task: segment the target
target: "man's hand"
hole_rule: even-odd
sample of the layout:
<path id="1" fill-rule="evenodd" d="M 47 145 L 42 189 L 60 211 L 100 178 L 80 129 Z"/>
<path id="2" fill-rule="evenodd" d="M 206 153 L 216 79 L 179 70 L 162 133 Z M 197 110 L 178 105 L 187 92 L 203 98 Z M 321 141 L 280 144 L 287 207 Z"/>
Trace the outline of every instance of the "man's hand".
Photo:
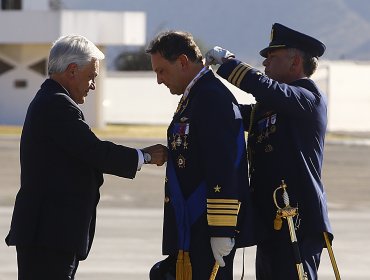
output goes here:
<path id="1" fill-rule="evenodd" d="M 235 244 L 235 242 L 234 238 L 226 237 L 211 237 L 210 241 L 211 245 L 211 246 L 215 260 L 219 265 L 220 267 L 224 267 L 225 263 L 223 259 L 223 256 L 225 256 L 229 255 Z"/>
<path id="2" fill-rule="evenodd" d="M 150 162 L 147 163 L 151 164 L 155 164 L 158 166 L 162 166 L 167 160 L 167 154 L 168 150 L 167 147 L 161 144 L 157 144 L 152 146 L 151 146 L 141 149 L 145 152 L 150 154 L 151 158 Z"/>
<path id="3" fill-rule="evenodd" d="M 230 58 L 236 57 L 235 56 L 235 55 L 227 50 L 222 48 L 218 46 L 215 46 L 214 48 L 210 50 L 206 53 L 205 57 L 206 63 L 205 61 L 206 66 L 219 64 L 223 64 L 225 62 Z"/>

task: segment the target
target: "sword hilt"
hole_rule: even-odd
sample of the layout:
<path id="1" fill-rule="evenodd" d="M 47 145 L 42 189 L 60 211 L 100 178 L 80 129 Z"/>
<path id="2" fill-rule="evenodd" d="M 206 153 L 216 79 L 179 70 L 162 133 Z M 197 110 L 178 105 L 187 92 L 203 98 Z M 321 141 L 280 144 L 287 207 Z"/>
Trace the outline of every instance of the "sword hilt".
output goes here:
<path id="1" fill-rule="evenodd" d="M 287 186 L 284 181 L 283 179 L 282 182 L 278 188 L 276 188 L 273 194 L 273 199 L 275 204 L 278 209 L 282 209 L 279 205 L 276 198 L 276 194 L 278 190 L 283 189 L 283 200 L 286 208 L 287 207 L 290 205 L 289 198 L 288 194 L 286 190 Z"/>
<path id="2" fill-rule="evenodd" d="M 293 217 L 297 215 L 298 213 L 298 208 L 292 207 L 290 205 L 289 196 L 287 191 L 286 190 L 287 186 L 283 179 L 279 187 L 275 189 L 275 190 L 273 194 L 273 199 L 276 206 L 278 208 L 276 213 L 276 217 L 274 220 L 274 229 L 276 230 L 280 230 L 282 226 L 282 218 Z M 284 191 L 282 195 L 285 206 L 286 207 L 280 207 L 277 201 L 276 194 L 277 196 L 277 191 L 281 189 Z"/>

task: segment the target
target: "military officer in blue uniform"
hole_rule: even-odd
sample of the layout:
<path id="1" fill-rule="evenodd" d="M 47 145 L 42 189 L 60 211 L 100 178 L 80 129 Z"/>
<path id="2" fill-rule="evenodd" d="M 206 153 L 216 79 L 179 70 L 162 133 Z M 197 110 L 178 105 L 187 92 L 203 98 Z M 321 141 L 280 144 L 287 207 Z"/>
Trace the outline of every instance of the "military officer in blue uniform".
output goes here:
<path id="1" fill-rule="evenodd" d="M 220 80 L 204 65 L 202 55 L 191 34 L 178 31 L 160 33 L 149 45 L 146 51 L 150 54 L 153 69 L 156 73 L 158 83 L 167 85 L 171 93 L 182 96 L 167 133 L 168 146 L 169 150 L 165 184 L 163 238 L 163 254 L 170 256 L 153 267 L 150 273 L 150 279 L 187 279 L 200 280 L 209 279 L 215 263 L 220 266 L 216 279 L 229 280 L 233 279 L 233 261 L 236 248 L 253 245 L 253 231 L 248 178 L 246 171 L 248 167 L 242 118 L 236 99 Z"/>
<path id="2" fill-rule="evenodd" d="M 333 237 L 328 215 L 326 195 L 321 179 L 325 132 L 327 125 L 327 98 L 310 77 L 315 71 L 318 65 L 318 58 L 324 54 L 325 45 L 317 39 L 289 28 L 276 22 L 272 27 L 269 46 L 260 51 L 265 69 L 265 74 L 246 63 L 240 61 L 229 51 L 220 47 L 215 47 L 206 54 L 207 64 L 222 64 L 216 73 L 244 91 L 252 94 L 256 100 L 256 104 L 240 106 L 245 127 L 248 132 L 248 155 L 250 163 L 250 182 L 253 192 L 252 196 L 256 210 L 256 228 L 258 239 L 256 259 L 256 279 L 298 279 L 287 223 L 283 224 L 280 230 L 274 230 L 274 222 L 277 208 L 273 200 L 273 193 L 284 179 L 291 205 L 298 208 L 298 214 L 293 218 L 304 270 L 309 279 L 317 279 L 317 273 L 324 244 L 323 232 L 329 233 L 329 237 Z"/>

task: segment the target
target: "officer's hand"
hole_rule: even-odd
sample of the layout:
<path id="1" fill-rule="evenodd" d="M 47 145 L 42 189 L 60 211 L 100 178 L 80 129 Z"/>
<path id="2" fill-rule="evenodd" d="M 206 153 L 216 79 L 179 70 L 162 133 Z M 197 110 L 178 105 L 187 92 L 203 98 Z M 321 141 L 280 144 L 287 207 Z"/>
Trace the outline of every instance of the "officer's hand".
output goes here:
<path id="1" fill-rule="evenodd" d="M 229 255 L 235 244 L 235 242 L 234 238 L 226 237 L 211 237 L 210 241 L 211 245 L 211 246 L 215 260 L 219 265 L 220 267 L 224 267 L 225 263 L 223 259 L 223 256 L 225 256 Z"/>
<path id="2" fill-rule="evenodd" d="M 205 54 L 205 58 L 206 62 L 205 61 L 206 66 L 218 64 L 222 64 L 230 58 L 235 57 L 235 55 L 229 51 L 218 46 L 215 46 L 214 48 L 210 50 Z"/>
<path id="3" fill-rule="evenodd" d="M 167 154 L 168 150 L 167 147 L 161 144 L 157 144 L 152 146 L 151 146 L 141 149 L 144 151 L 150 154 L 151 157 L 150 164 L 155 164 L 158 166 L 162 166 L 167 160 Z"/>

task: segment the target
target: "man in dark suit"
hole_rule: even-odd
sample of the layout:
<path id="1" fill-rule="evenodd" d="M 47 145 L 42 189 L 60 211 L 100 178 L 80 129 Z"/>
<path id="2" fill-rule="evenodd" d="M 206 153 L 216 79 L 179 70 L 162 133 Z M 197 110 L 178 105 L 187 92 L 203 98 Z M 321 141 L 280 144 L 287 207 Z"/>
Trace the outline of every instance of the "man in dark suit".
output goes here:
<path id="1" fill-rule="evenodd" d="M 160 33 L 148 46 L 147 51 L 151 56 L 152 67 L 157 76 L 157 83 L 166 85 L 172 94 L 182 95 L 177 109 L 167 132 L 169 154 L 167 162 L 164 207 L 163 254 L 170 256 L 165 260 L 158 263 L 151 269 L 150 279 L 173 279 L 198 280 L 208 279 L 215 264 L 220 266 L 216 279 L 229 280 L 233 279 L 233 261 L 236 248 L 253 245 L 253 227 L 251 223 L 251 210 L 248 179 L 246 171 L 248 167 L 242 119 L 236 99 L 221 81 L 203 64 L 202 55 L 191 34 L 177 31 Z"/>
<path id="2" fill-rule="evenodd" d="M 166 160 L 167 147 L 159 144 L 139 150 L 99 140 L 89 128 L 78 105 L 83 103 L 89 91 L 95 89 L 95 80 L 99 72 L 99 61 L 104 59 L 104 55 L 92 42 L 81 36 L 65 36 L 58 39 L 53 45 L 50 52 L 48 70 L 50 78 L 44 82 L 29 106 L 22 132 L 20 147 L 21 177 L 21 186 L 17 195 L 9 234 L 6 239 L 7 245 L 16 245 L 18 266 L 18 280 L 59 280 L 73 279 L 80 260 L 86 259 L 91 247 L 95 231 L 96 209 L 99 199 L 99 189 L 103 182 L 103 172 L 126 178 L 134 178 L 143 163 L 163 165 Z"/>
<path id="3" fill-rule="evenodd" d="M 258 103 L 241 106 L 245 127 L 248 132 L 248 153 L 250 164 L 250 181 L 253 191 L 252 196 L 256 210 L 256 227 L 258 239 L 256 261 L 256 279 L 298 279 L 297 263 L 303 262 L 303 269 L 309 279 L 317 279 L 317 273 L 324 244 L 324 236 L 333 238 L 328 213 L 326 194 L 321 179 L 325 133 L 327 124 L 327 100 L 325 95 L 310 78 L 318 66 L 318 58 L 323 55 L 326 48 L 319 40 L 275 22 L 272 27 L 270 44 L 259 53 L 266 59 L 262 62 L 266 70 L 264 74 L 257 69 L 237 59 L 227 50 L 217 47 L 206 53 L 207 64 L 221 64 L 217 71 L 219 75 L 241 89 L 253 95 Z M 277 213 L 277 204 L 283 207 L 289 200 L 291 206 L 298 209 L 298 215 L 294 215 L 294 226 L 298 240 L 299 251 L 290 237 L 291 232 L 286 222 L 281 225 L 281 220 Z M 279 190 L 274 204 L 273 193 L 280 186 L 287 186 L 288 197 Z M 300 261 L 296 252 L 300 252 Z"/>

